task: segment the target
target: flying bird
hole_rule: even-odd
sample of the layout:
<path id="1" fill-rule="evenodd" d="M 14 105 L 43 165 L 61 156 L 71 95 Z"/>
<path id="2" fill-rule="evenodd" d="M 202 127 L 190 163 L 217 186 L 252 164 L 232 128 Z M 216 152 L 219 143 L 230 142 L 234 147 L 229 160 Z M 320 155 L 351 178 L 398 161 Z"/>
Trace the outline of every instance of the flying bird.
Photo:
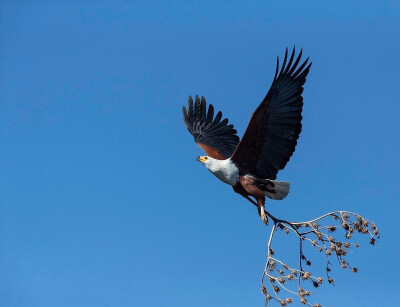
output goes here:
<path id="1" fill-rule="evenodd" d="M 295 150 L 302 127 L 302 115 L 303 99 L 302 95 L 305 82 L 311 66 L 307 59 L 299 66 L 302 55 L 302 49 L 295 59 L 295 47 L 288 60 L 288 50 L 287 47 L 281 69 L 278 56 L 274 79 L 267 94 L 252 115 L 241 141 L 232 123 L 228 125 L 228 117 L 222 120 L 222 114 L 220 110 L 214 118 L 214 107 L 210 103 L 208 110 L 204 97 L 199 98 L 196 94 L 195 102 L 189 95 L 188 108 L 183 107 L 184 122 L 188 131 L 193 135 L 195 143 L 208 155 L 196 157 L 200 162 L 221 181 L 232 186 L 233 190 L 257 206 L 259 214 L 263 222 L 267 225 L 268 219 L 264 211 L 265 203 L 265 197 L 276 200 L 282 200 L 289 194 L 290 182 L 276 181 L 278 171 L 284 168 Z"/>

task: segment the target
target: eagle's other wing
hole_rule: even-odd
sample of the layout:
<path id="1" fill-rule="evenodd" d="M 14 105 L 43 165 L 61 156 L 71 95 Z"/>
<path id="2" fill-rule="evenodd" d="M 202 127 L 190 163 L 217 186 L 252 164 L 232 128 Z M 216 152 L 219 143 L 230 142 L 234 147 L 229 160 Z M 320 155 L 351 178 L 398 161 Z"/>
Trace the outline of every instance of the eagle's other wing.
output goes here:
<path id="1" fill-rule="evenodd" d="M 222 113 L 219 111 L 214 119 L 214 107 L 210 104 L 207 111 L 206 101 L 205 101 L 204 97 L 199 98 L 196 94 L 194 107 L 192 97 L 189 95 L 188 106 L 188 110 L 183 106 L 183 115 L 185 124 L 188 131 L 192 134 L 197 145 L 205 151 L 207 155 L 213 158 L 222 160 L 230 157 L 233 153 L 240 139 L 236 134 L 237 132 L 233 127 L 233 125 L 228 125 L 228 119 L 226 118 L 221 121 L 222 117 Z"/>
<path id="2" fill-rule="evenodd" d="M 278 171 L 284 168 L 295 150 L 298 138 L 302 128 L 301 122 L 302 118 L 301 114 L 303 103 L 302 93 L 304 84 L 311 65 L 311 63 L 306 67 L 308 58 L 297 68 L 301 58 L 302 52 L 301 50 L 294 63 L 295 47 L 287 63 L 288 51 L 286 47 L 285 59 L 279 73 L 279 58 L 278 56 L 275 76 L 271 86 L 266 96 L 253 114 L 243 137 L 240 143 L 230 159 L 246 171 L 256 174 L 262 178 L 270 179 L 274 180 Z"/>

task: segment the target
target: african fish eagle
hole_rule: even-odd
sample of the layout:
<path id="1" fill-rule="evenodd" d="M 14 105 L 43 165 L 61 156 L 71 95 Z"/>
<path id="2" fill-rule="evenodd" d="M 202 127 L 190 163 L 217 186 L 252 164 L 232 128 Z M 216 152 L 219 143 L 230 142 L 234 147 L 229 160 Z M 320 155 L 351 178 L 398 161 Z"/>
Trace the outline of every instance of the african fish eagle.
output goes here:
<path id="1" fill-rule="evenodd" d="M 188 130 L 193 136 L 196 143 L 208 155 L 197 158 L 206 168 L 222 181 L 232 186 L 233 190 L 257 206 L 259 214 L 263 222 L 267 224 L 268 219 L 264 211 L 265 201 L 265 196 L 271 199 L 280 200 L 287 197 L 291 183 L 276 181 L 278 171 L 283 169 L 294 152 L 302 127 L 302 114 L 303 99 L 302 94 L 304 85 L 311 66 L 307 59 L 298 67 L 302 54 L 302 49 L 294 61 L 295 53 L 294 47 L 289 60 L 287 47 L 282 66 L 279 71 L 279 56 L 277 59 L 276 72 L 271 86 L 267 94 L 255 111 L 241 140 L 236 134 L 237 132 L 232 124 L 228 125 L 228 118 L 223 119 L 220 110 L 214 118 L 214 107 L 210 104 L 207 111 L 205 98 L 196 96 L 194 104 L 191 96 L 188 101 L 188 110 L 183 106 L 184 122 Z"/>

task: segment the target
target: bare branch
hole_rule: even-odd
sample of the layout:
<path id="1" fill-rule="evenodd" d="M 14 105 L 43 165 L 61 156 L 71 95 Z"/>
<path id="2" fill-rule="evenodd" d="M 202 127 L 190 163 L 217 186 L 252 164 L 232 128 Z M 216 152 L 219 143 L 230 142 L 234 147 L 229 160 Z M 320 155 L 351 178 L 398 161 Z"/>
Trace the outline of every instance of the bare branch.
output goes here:
<path id="1" fill-rule="evenodd" d="M 345 269 L 347 268 L 356 273 L 358 269 L 351 266 L 345 258 L 350 248 L 358 248 L 358 243 L 337 240 L 332 234 L 340 229 L 343 229 L 347 240 L 351 239 L 354 233 L 367 234 L 370 236 L 370 244 L 374 245 L 379 235 L 378 229 L 374 223 L 367 220 L 358 214 L 347 211 L 336 211 L 325 214 L 313 220 L 302 222 L 294 222 L 278 219 L 265 210 L 266 215 L 273 221 L 273 225 L 267 245 L 268 251 L 266 264 L 261 279 L 261 289 L 265 297 L 265 302 L 266 306 L 270 306 L 270 301 L 275 301 L 283 307 L 293 302 L 292 298 L 281 299 L 278 293 L 282 290 L 289 294 L 296 295 L 302 304 L 315 307 L 322 306 L 317 303 L 312 305 L 308 300 L 312 292 L 308 290 L 303 289 L 302 284 L 309 283 L 316 288 L 325 281 L 323 277 L 315 276 L 309 271 L 303 270 L 303 263 L 307 268 L 311 266 L 311 261 L 303 254 L 303 244 L 306 243 L 317 249 L 325 254 L 327 259 L 326 272 L 328 283 L 333 284 L 334 281 L 330 274 L 332 264 L 329 259 L 334 255 L 341 267 Z M 281 230 L 288 234 L 293 231 L 299 239 L 299 268 L 294 268 L 283 261 L 278 259 L 274 256 L 275 252 L 271 247 L 276 230 Z M 330 218 L 334 219 L 329 224 L 325 225 L 318 224 Z M 298 283 L 297 289 L 293 289 L 293 281 Z M 265 285 L 265 279 L 269 281 Z"/>

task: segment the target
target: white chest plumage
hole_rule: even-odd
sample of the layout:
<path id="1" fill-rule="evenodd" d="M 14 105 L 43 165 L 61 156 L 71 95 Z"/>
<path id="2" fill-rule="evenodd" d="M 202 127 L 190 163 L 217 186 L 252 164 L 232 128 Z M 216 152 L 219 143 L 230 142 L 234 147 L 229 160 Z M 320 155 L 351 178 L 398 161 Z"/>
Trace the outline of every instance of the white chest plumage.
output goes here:
<path id="1" fill-rule="evenodd" d="M 238 169 L 235 165 L 230 159 L 222 160 L 218 160 L 210 158 L 204 163 L 208 170 L 211 172 L 218 178 L 222 181 L 232 186 L 236 184 L 239 175 L 239 171 Z"/>

